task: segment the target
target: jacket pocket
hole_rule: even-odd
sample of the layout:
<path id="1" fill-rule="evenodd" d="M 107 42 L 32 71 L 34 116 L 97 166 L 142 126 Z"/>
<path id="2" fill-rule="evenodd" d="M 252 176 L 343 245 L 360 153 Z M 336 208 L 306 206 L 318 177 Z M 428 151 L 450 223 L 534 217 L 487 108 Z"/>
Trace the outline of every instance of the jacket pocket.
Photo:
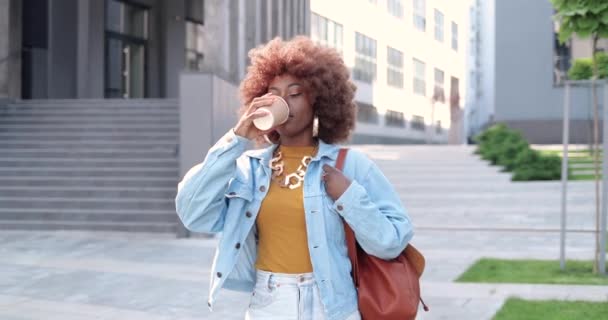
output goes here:
<path id="1" fill-rule="evenodd" d="M 250 186 L 238 180 L 234 179 L 230 183 L 228 188 L 224 196 L 229 200 L 236 198 L 245 199 L 243 200 L 251 201 L 253 198 L 253 193 Z"/>

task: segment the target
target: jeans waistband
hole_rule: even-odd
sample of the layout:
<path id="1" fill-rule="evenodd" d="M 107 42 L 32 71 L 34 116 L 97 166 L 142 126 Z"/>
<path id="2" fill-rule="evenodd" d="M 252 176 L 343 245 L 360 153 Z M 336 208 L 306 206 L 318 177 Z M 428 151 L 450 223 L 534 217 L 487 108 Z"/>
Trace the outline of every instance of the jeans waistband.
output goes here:
<path id="1" fill-rule="evenodd" d="M 313 273 L 289 274 L 279 273 L 275 273 L 261 270 L 257 270 L 257 282 L 263 284 L 263 283 L 272 284 L 301 286 L 314 284 L 315 282 Z"/>

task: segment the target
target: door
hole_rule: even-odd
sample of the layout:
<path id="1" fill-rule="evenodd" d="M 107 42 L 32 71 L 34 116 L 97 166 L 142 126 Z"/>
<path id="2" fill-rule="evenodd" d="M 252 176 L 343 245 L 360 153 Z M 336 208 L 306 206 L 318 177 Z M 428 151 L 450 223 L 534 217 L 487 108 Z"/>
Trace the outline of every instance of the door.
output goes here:
<path id="1" fill-rule="evenodd" d="M 105 46 L 106 50 L 105 69 L 105 97 L 110 98 L 146 98 L 146 85 L 148 9 L 144 7 L 130 3 L 114 0 L 106 0 L 106 41 Z"/>

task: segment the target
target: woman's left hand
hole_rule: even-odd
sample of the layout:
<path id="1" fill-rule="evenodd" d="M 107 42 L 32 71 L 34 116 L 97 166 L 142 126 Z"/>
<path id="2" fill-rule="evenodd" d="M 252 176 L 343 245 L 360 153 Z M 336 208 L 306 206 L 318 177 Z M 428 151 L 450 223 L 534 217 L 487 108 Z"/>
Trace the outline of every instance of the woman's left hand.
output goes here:
<path id="1" fill-rule="evenodd" d="M 333 201 L 336 201 L 346 190 L 350 186 L 351 182 L 342 172 L 334 167 L 325 164 L 323 166 L 322 181 L 324 181 L 326 191 Z"/>

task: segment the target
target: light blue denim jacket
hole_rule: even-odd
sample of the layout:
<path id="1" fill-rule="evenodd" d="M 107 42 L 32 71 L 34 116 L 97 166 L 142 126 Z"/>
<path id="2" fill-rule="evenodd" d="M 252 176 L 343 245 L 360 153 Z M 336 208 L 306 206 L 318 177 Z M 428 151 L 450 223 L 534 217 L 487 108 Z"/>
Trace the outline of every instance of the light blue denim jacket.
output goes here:
<path id="1" fill-rule="evenodd" d="M 318 152 L 308 166 L 303 185 L 305 216 L 309 247 L 314 276 L 317 282 L 327 318 L 331 320 L 342 320 L 357 310 L 357 293 L 350 274 L 351 266 L 347 253 L 342 217 L 351 226 L 361 247 L 369 254 L 385 259 L 395 258 L 402 252 L 413 236 L 412 223 L 392 186 L 374 163 L 363 154 L 350 149 L 342 172 L 353 182 L 335 203 L 327 194 L 321 179 L 322 167 L 325 163 L 334 166 L 340 146 L 319 142 Z M 220 288 L 251 292 L 255 283 L 255 266 L 257 250 L 255 221 L 262 202 L 268 190 L 271 176 L 269 162 L 276 145 L 263 149 L 245 151 L 250 141 L 234 134 L 232 129 L 210 149 L 204 161 L 190 169 L 178 186 L 176 205 L 178 215 L 188 229 L 197 232 L 215 233 L 222 232 L 211 271 L 209 299 L 208 304 L 211 309 Z"/>

